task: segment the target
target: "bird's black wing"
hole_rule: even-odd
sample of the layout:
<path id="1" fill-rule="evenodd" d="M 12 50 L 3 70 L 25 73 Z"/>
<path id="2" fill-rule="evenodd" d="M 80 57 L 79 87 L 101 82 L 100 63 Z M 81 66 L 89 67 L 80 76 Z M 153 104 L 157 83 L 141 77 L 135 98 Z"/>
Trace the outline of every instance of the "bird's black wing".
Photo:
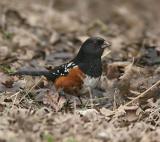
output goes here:
<path id="1" fill-rule="evenodd" d="M 66 76 L 69 72 L 70 69 L 76 67 L 77 66 L 74 62 L 71 62 L 64 64 L 60 66 L 56 67 L 48 72 L 50 72 L 50 75 L 48 76 L 46 76 L 48 80 L 52 80 L 53 81 L 59 77 L 62 76 Z"/>

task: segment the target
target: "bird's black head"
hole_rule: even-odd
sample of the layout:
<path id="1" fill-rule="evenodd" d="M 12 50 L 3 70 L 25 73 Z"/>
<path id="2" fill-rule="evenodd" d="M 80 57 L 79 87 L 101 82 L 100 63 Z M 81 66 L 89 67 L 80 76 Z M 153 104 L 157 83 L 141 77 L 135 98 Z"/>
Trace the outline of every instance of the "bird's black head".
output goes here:
<path id="1" fill-rule="evenodd" d="M 79 67 L 83 72 L 84 73 L 92 77 L 100 77 L 102 73 L 102 66 L 101 57 L 103 53 L 104 49 L 110 46 L 111 45 L 102 38 L 98 37 L 90 37 L 92 38 L 88 38 L 82 45 L 77 55 L 72 61 L 79 66 Z"/>
<path id="2" fill-rule="evenodd" d="M 82 61 L 87 60 L 91 60 L 99 58 L 100 59 L 103 53 L 104 49 L 110 46 L 110 43 L 106 42 L 103 38 L 99 37 L 91 37 L 87 39 L 82 45 L 76 58 L 79 58 L 77 59 Z"/>

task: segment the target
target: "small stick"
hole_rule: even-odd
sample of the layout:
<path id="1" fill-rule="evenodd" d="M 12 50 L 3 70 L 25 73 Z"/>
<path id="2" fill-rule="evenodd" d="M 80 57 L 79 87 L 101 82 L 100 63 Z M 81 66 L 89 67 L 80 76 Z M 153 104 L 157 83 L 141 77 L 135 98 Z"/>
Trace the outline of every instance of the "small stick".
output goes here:
<path id="1" fill-rule="evenodd" d="M 20 92 L 20 91 L 17 92 L 13 95 L 15 96 L 11 109 L 13 109 L 13 107 L 16 101 L 17 97 Z"/>
<path id="2" fill-rule="evenodd" d="M 30 92 L 38 85 L 41 80 L 42 82 L 43 77 L 41 77 L 38 81 L 38 82 L 33 85 L 27 92 L 20 100 L 19 103 L 26 97 L 29 93 Z"/>
<path id="3" fill-rule="evenodd" d="M 148 92 L 159 84 L 160 84 L 160 80 L 158 81 L 145 91 L 140 94 L 140 95 L 136 97 L 132 100 L 124 105 L 125 106 L 127 106 L 131 104 L 140 98 L 147 94 Z"/>
<path id="4" fill-rule="evenodd" d="M 104 53 L 101 58 L 102 59 L 103 59 L 112 52 L 111 51 L 111 50 L 105 52 Z"/>

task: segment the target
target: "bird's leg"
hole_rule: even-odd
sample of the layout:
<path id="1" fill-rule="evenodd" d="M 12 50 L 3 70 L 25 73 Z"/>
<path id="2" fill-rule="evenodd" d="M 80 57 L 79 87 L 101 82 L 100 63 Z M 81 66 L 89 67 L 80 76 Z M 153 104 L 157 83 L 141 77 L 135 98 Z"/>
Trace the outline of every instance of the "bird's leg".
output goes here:
<path id="1" fill-rule="evenodd" d="M 83 106 L 83 103 L 80 95 L 77 96 L 82 106 Z"/>
<path id="2" fill-rule="evenodd" d="M 67 93 L 65 93 L 62 89 L 59 93 L 59 100 L 60 98 L 60 97 L 64 97 L 66 101 L 65 106 L 66 108 L 70 108 L 70 107 L 72 103 L 73 102 L 69 102 L 71 101 L 67 98 Z"/>
<path id="3" fill-rule="evenodd" d="M 67 100 L 67 98 L 64 91 L 62 89 L 60 92 L 59 90 L 59 93 L 58 102 L 62 96 L 63 97 Z"/>

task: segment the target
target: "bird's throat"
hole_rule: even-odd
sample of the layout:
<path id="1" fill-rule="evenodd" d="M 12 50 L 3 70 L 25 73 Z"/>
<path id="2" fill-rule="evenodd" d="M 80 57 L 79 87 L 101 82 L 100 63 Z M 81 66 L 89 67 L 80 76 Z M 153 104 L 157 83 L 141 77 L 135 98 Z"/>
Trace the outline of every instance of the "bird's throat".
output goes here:
<path id="1" fill-rule="evenodd" d="M 101 76 L 102 72 L 102 66 L 101 59 L 91 59 L 93 60 L 88 59 L 84 59 L 76 63 L 83 72 L 87 75 L 93 77 L 97 77 Z"/>

